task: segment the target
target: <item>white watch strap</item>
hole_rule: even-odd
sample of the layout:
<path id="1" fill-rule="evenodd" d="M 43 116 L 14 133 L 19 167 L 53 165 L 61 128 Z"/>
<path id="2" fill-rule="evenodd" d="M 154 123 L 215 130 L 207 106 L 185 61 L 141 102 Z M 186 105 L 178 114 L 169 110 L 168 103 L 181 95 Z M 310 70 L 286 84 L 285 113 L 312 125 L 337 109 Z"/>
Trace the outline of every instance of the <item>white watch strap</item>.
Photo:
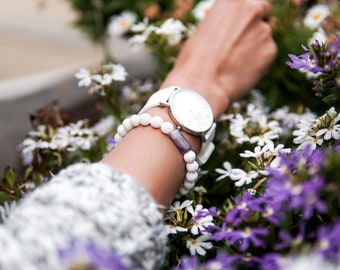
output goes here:
<path id="1" fill-rule="evenodd" d="M 201 165 L 205 164 L 211 155 L 215 148 L 215 145 L 210 141 L 202 143 L 201 149 L 199 153 L 197 155 L 197 161 L 199 165 Z"/>
<path id="2" fill-rule="evenodd" d="M 152 95 L 144 106 L 140 111 L 139 114 L 145 113 L 148 110 L 154 107 L 160 106 L 161 104 L 165 104 L 168 100 L 171 94 L 177 89 L 180 87 L 172 86 L 171 87 L 165 88 L 161 90 L 159 90 Z"/>
<path id="3" fill-rule="evenodd" d="M 214 122 L 210 129 L 207 132 L 204 137 L 205 141 L 202 142 L 202 145 L 200 151 L 197 156 L 197 162 L 201 165 L 207 162 L 207 161 L 211 155 L 214 150 L 215 146 L 212 141 L 213 141 L 214 137 L 215 137 L 216 123 Z"/>
<path id="4" fill-rule="evenodd" d="M 147 102 L 139 112 L 139 115 L 146 112 L 151 108 L 159 106 L 163 104 L 166 104 L 170 96 L 175 90 L 179 89 L 179 87 L 175 86 L 170 86 L 170 87 L 159 90 L 152 95 Z M 205 163 L 209 158 L 213 151 L 215 147 L 213 143 L 212 142 L 214 138 L 215 135 L 216 123 L 214 122 L 211 128 L 205 133 L 200 151 L 197 156 L 197 162 L 201 165 Z"/>

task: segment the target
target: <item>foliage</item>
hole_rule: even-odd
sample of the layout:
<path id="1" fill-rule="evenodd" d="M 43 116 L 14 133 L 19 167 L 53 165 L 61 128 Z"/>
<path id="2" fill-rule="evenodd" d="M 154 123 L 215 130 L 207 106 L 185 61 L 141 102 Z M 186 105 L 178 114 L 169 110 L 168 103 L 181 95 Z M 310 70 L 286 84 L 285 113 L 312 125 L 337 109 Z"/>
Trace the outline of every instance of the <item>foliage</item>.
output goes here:
<path id="1" fill-rule="evenodd" d="M 122 1 L 100 0 L 82 1 L 84 0 L 67 0 L 72 8 L 75 10 L 78 16 L 76 20 L 73 22 L 74 26 L 79 28 L 84 33 L 93 41 L 99 43 L 104 42 L 106 37 L 106 30 L 112 15 L 121 13 L 125 10 L 129 10 L 135 12 L 141 19 L 148 8 L 152 7 L 149 5 L 156 5 L 160 13 L 171 10 L 173 5 L 173 1 L 151 0 L 126 0 Z"/>
<path id="2" fill-rule="evenodd" d="M 312 262 L 323 267 L 340 263 L 340 198 L 340 177 L 338 168 L 340 164 L 340 115 L 339 111 L 340 87 L 340 10 L 336 0 L 322 1 L 285 1 L 273 0 L 273 17 L 270 22 L 273 27 L 273 35 L 280 51 L 269 72 L 247 98 L 232 104 L 218 121 L 218 129 L 215 141 L 216 148 L 212 158 L 201 168 L 200 177 L 195 187 L 189 194 L 174 201 L 167 214 L 164 221 L 169 233 L 170 253 L 163 269 L 212 269 L 212 264 L 218 269 L 289 269 L 290 265 L 301 258 Z M 8 206 L 51 178 L 55 174 L 67 165 L 82 161 L 96 161 L 116 144 L 113 131 L 125 117 L 138 112 L 147 99 L 158 87 L 160 82 L 171 68 L 181 45 L 187 38 L 212 4 L 213 0 L 191 1 L 103 1 L 68 0 L 78 15 L 75 25 L 94 41 L 105 46 L 108 35 L 124 38 L 136 49 L 140 48 L 150 50 L 158 61 L 160 73 L 152 75 L 152 79 L 126 81 L 126 71 L 120 64 L 103 62 L 98 68 L 83 68 L 76 75 L 81 87 L 88 87 L 90 93 L 100 96 L 106 103 L 101 120 L 91 125 L 86 119 L 67 124 L 58 112 L 48 121 L 35 121 L 34 128 L 20 146 L 26 176 L 20 178 L 8 167 L 0 183 L 0 196 L 2 219 L 6 218 Z"/>

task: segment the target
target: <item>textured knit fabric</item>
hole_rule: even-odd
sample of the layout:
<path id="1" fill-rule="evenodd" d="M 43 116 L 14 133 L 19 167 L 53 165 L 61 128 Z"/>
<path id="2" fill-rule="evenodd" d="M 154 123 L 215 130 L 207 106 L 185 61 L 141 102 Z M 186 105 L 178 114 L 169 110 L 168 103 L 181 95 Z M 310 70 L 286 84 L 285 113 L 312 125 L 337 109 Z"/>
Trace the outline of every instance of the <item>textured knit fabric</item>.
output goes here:
<path id="1" fill-rule="evenodd" d="M 40 187 L 26 197 L 0 227 L 0 270 L 23 269 L 27 270 L 40 269 L 62 270 L 67 268 L 68 263 L 60 257 L 60 250 L 67 249 L 73 241 L 84 243 L 93 243 L 96 247 L 106 250 L 114 250 L 119 256 L 123 256 L 131 269 L 159 269 L 166 253 L 166 241 L 167 237 L 162 222 L 162 215 L 158 210 L 157 205 L 148 193 L 126 174 L 122 174 L 105 165 L 97 163 L 98 164 L 79 164 L 73 165 L 63 170 L 48 183 Z"/>

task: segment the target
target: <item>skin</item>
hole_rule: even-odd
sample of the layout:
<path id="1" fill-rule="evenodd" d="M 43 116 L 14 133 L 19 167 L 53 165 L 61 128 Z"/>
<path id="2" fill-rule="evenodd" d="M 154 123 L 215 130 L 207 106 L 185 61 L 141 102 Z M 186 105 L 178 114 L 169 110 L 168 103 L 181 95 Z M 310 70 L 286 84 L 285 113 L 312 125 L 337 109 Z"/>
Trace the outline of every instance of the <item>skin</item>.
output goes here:
<path id="1" fill-rule="evenodd" d="M 246 95 L 266 73 L 275 57 L 277 49 L 271 35 L 271 28 L 266 20 L 269 16 L 271 8 L 268 0 L 217 0 L 215 5 L 209 12 L 205 20 L 198 24 L 197 29 L 183 46 L 173 68 L 163 83 L 161 88 L 173 85 L 194 89 L 206 98 L 212 108 L 216 119 L 226 110 L 230 103 Z M 170 205 L 184 179 L 186 171 L 184 159 L 171 140 L 159 131 L 149 127 L 138 127 L 129 132 L 113 151 L 104 157 L 102 162 L 130 175 L 151 194 L 155 201 L 165 209 Z M 148 114 L 161 116 L 165 122 L 171 120 L 166 108 L 157 107 L 149 110 Z M 197 153 L 200 147 L 200 138 L 196 136 L 185 134 L 193 149 Z"/>

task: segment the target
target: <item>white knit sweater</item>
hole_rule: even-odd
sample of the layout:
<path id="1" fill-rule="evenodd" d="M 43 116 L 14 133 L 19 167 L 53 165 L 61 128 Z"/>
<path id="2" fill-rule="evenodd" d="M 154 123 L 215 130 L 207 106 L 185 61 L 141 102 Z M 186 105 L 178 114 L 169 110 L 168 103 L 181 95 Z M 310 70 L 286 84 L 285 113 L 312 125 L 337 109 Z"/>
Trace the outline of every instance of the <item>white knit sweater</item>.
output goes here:
<path id="1" fill-rule="evenodd" d="M 20 202 L 18 206 L 0 228 L 0 270 L 30 270 L 37 269 L 60 270 L 67 269 L 70 264 L 61 258 L 58 251 L 65 249 L 75 240 L 81 243 L 93 243 L 96 247 L 107 250 L 113 250 L 118 255 L 127 257 L 127 262 L 131 269 L 156 269 L 162 264 L 167 248 L 166 242 L 167 237 L 162 222 L 162 216 L 151 196 L 128 175 L 122 174 L 103 164 L 82 164 L 71 165 L 53 177 L 51 181 L 38 188 Z"/>

